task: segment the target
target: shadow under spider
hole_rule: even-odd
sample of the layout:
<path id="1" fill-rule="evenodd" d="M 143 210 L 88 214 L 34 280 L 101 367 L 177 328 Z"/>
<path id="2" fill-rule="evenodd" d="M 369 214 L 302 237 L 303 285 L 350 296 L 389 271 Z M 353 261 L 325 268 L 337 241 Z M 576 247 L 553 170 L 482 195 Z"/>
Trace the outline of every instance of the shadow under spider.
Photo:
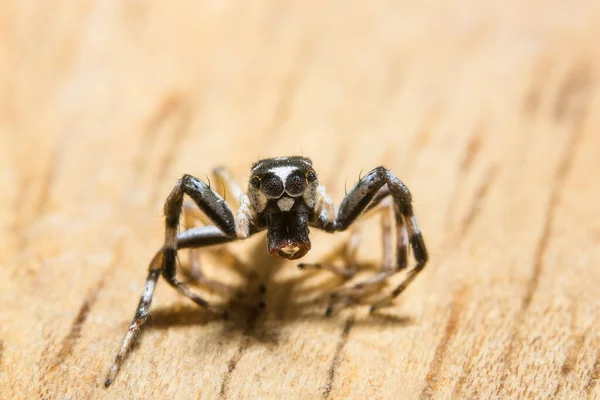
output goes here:
<path id="1" fill-rule="evenodd" d="M 258 241 L 251 250 L 252 267 L 249 276 L 238 286 L 232 289 L 245 291 L 251 295 L 243 301 L 235 298 L 228 298 L 224 305 L 229 312 L 226 320 L 214 314 L 205 311 L 192 304 L 188 304 L 172 307 L 155 308 L 150 315 L 147 326 L 148 329 L 165 329 L 181 326 L 204 325 L 221 320 L 223 328 L 219 333 L 219 337 L 232 338 L 240 335 L 250 338 L 254 342 L 273 345 L 279 345 L 281 328 L 287 322 L 310 321 L 330 324 L 334 322 L 323 314 L 331 290 L 348 281 L 334 273 L 318 270 L 304 270 L 301 275 L 276 280 L 278 273 L 284 269 L 296 267 L 285 260 L 273 257 L 265 251 L 264 241 Z M 382 325 L 408 326 L 415 323 L 411 316 L 380 313 L 369 314 L 363 318 L 355 318 L 355 327 L 363 326 Z M 257 302 L 247 301 L 254 295 L 258 296 L 257 289 L 262 285 L 265 289 L 266 308 L 261 308 Z M 372 264 L 358 264 L 358 271 L 378 268 Z M 193 274 L 185 267 L 180 270 L 190 279 Z M 239 265 L 233 265 L 231 270 L 241 274 L 242 269 Z M 316 279 L 313 285 L 307 285 L 311 279 Z M 299 295 L 307 300 L 298 301 Z M 302 285 L 301 290 L 294 290 Z"/>

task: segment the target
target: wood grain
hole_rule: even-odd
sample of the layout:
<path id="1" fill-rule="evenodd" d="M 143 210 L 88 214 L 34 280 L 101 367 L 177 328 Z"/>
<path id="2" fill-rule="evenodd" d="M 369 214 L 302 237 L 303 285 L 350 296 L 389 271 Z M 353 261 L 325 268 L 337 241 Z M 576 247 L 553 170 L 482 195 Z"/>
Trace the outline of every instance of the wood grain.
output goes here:
<path id="1" fill-rule="evenodd" d="M 600 5 L 597 1 L 411 2 L 278 1 L 250 2 L 173 1 L 82 2 L 1 2 L 0 6 L 0 262 L 0 386 L 3 398 L 287 398 L 311 399 L 600 398 L 600 216 L 599 210 L 600 93 Z M 237 268 L 251 268 L 267 287 L 265 312 L 232 305 L 232 317 L 224 322 L 200 310 L 161 281 L 155 296 L 150 320 L 112 387 L 103 389 L 104 379 L 142 291 L 147 264 L 163 239 L 162 202 L 179 176 L 187 172 L 203 178 L 215 165 L 227 165 L 239 181 L 245 182 L 250 164 L 258 158 L 300 153 L 311 158 L 337 204 L 360 174 L 380 164 L 392 169 L 411 189 L 432 260 L 426 269 L 394 305 L 370 317 L 363 306 L 351 308 L 325 319 L 323 296 L 343 282 L 325 271 L 303 271 L 267 255 L 263 237 L 227 247 L 238 256 Z M 241 278 L 224 252 L 205 251 L 199 256 L 208 276 L 254 294 L 255 281 Z M 380 256 L 379 222 L 370 220 L 361 227 L 360 265 L 376 267 Z M 307 263 L 320 260 L 348 237 L 314 233 Z M 213 293 L 205 294 L 214 302 L 222 298 Z"/>

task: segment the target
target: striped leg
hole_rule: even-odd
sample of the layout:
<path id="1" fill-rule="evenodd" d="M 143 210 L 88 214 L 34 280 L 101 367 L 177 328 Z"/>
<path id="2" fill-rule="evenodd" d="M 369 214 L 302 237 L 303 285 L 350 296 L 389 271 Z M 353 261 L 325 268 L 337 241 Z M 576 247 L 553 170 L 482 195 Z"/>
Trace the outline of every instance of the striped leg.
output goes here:
<path id="1" fill-rule="evenodd" d="M 185 277 L 196 285 L 200 285 L 206 288 L 212 292 L 227 296 L 233 296 L 237 295 L 235 289 L 223 283 L 208 278 L 203 271 L 200 259 L 200 248 L 192 247 L 187 250 L 188 254 L 188 261 L 187 268 L 182 268 L 181 272 Z M 184 230 L 189 230 L 210 224 L 210 222 L 207 218 L 195 204 L 191 202 L 185 201 L 183 205 Z M 221 253 L 230 254 L 230 251 L 225 247 L 217 248 L 212 249 L 216 253 Z"/>
<path id="2" fill-rule="evenodd" d="M 232 240 L 236 238 L 234 217 L 230 209 L 223 199 L 210 187 L 203 182 L 190 175 L 184 175 L 174 187 L 165 204 L 164 210 L 166 218 L 165 241 L 163 252 L 162 274 L 167 282 L 181 293 L 189 298 L 201 307 L 209 309 L 208 303 L 201 297 L 190 290 L 186 284 L 176 279 L 176 264 L 178 243 L 177 234 L 183 203 L 184 194 L 190 196 L 198 206 L 215 225 L 222 232 Z"/>
<path id="3" fill-rule="evenodd" d="M 228 193 L 232 193 L 233 197 L 228 203 L 235 210 L 240 207 L 240 198 L 243 194 L 242 190 L 233 177 L 230 171 L 225 167 L 220 166 L 214 168 L 212 172 L 216 183 L 215 187 L 217 190 L 222 189 L 222 194 L 225 199 Z M 190 248 L 188 252 L 189 258 L 189 271 L 186 271 L 193 280 L 202 284 L 213 290 L 221 292 L 227 292 L 228 288 L 217 282 L 207 280 L 202 271 L 198 254 L 198 250 L 194 248 Z M 184 224 L 185 230 L 204 225 L 210 225 L 211 221 L 192 201 L 185 201 L 183 205 L 183 212 Z M 234 257 L 226 248 L 220 250 L 224 251 Z"/>
<path id="4" fill-rule="evenodd" d="M 161 273 L 168 283 L 197 304 L 204 308 L 217 311 L 201 297 L 189 290 L 188 286 L 176 279 L 176 260 L 178 248 L 201 247 L 230 242 L 237 239 L 233 214 L 222 198 L 208 186 L 201 181 L 189 175 L 185 175 L 178 182 L 167 199 L 164 209 L 166 218 L 165 243 L 162 249 L 155 255 L 150 264 L 148 277 L 134 317 L 107 377 L 105 384 L 106 388 L 113 383 L 125 356 L 130 348 L 137 333 L 148 317 L 149 309 L 158 278 Z M 188 194 L 216 226 L 207 226 L 188 230 L 178 235 L 178 226 L 182 210 L 184 194 Z"/>
<path id="5" fill-rule="evenodd" d="M 189 268 L 181 271 L 196 284 L 199 284 L 214 292 L 239 299 L 248 296 L 245 292 L 209 278 L 203 273 L 199 255 L 199 249 L 193 247 L 188 249 L 188 262 Z M 240 200 L 243 194 L 242 190 L 238 184 L 234 179 L 230 171 L 226 167 L 221 166 L 213 168 L 212 172 L 214 179 L 214 188 L 220 192 L 224 198 L 227 198 L 227 202 L 233 210 L 239 209 L 241 204 Z M 255 271 L 240 260 L 238 256 L 226 247 L 218 247 L 213 250 L 220 260 L 229 265 L 238 273 L 250 282 L 254 283 L 258 277 Z M 211 221 L 208 218 L 194 202 L 190 201 L 185 201 L 183 205 L 183 216 L 185 229 L 189 229 L 205 225 L 210 225 Z"/>
<path id="6" fill-rule="evenodd" d="M 371 311 L 383 306 L 404 291 L 406 288 L 423 269 L 428 259 L 426 247 L 416 219 L 413 212 L 411 195 L 407 187 L 394 175 L 384 167 L 377 167 L 358 181 L 344 199 L 335 220 L 331 223 L 322 223 L 320 228 L 330 232 L 346 230 L 353 222 L 365 212 L 385 205 L 388 196 L 392 196 L 397 234 L 396 257 L 396 264 L 394 268 L 385 268 L 386 260 L 392 258 L 386 251 L 386 242 L 391 243 L 391 237 L 385 223 L 383 224 L 384 250 L 384 267 L 381 273 L 349 287 L 344 287 L 332 294 L 333 302 L 343 299 L 343 303 L 349 304 L 366 293 L 366 289 L 385 282 L 387 278 L 406 268 L 408 261 L 408 246 L 412 247 L 416 265 L 409 271 L 405 280 L 385 298 L 371 306 Z M 329 306 L 327 312 L 331 312 L 333 305 Z"/>
<path id="7" fill-rule="evenodd" d="M 125 356 L 130 348 L 137 333 L 145 322 L 149 314 L 149 310 L 152 300 L 157 281 L 165 265 L 164 254 L 164 250 L 160 249 L 156 254 L 150 263 L 148 276 L 136 312 L 116 357 L 105 382 L 107 388 L 114 380 L 120 368 Z M 180 233 L 177 237 L 178 248 L 182 248 L 201 247 L 226 243 L 235 239 L 227 236 L 214 226 L 208 226 L 188 230 Z M 193 300 L 204 307 L 211 308 L 204 300 L 192 293 L 184 293 Z M 183 287 L 187 289 L 184 285 L 180 284 L 175 286 L 178 288 Z"/>
<path id="8" fill-rule="evenodd" d="M 327 308 L 325 314 L 330 315 L 333 313 L 336 307 L 342 308 L 354 304 L 361 298 L 372 293 L 380 288 L 388 277 L 396 273 L 399 269 L 403 269 L 407 263 L 407 240 L 400 240 L 407 237 L 402 216 L 394 212 L 395 206 L 389 197 L 383 201 L 377 203 L 377 207 L 368 207 L 369 215 L 370 216 L 376 213 L 381 214 L 382 260 L 379 273 L 357 283 L 341 287 L 330 294 L 330 303 Z M 394 248 L 392 228 L 391 223 L 395 216 L 396 228 L 398 232 L 398 237 L 397 250 L 399 257 L 397 263 L 394 262 Z"/>
<path id="9" fill-rule="evenodd" d="M 120 368 L 124 358 L 130 348 L 137 333 L 145 322 L 149 314 L 149 310 L 156 285 L 161 272 L 162 256 L 162 252 L 159 251 L 150 263 L 149 272 L 135 315 L 126 334 L 112 366 L 105 381 L 105 387 L 110 386 L 114 380 Z"/>
<path id="10" fill-rule="evenodd" d="M 370 310 L 372 312 L 390 303 L 396 297 L 402 293 L 423 269 L 428 259 L 428 255 L 422 235 L 417 221 L 415 215 L 406 215 L 406 224 L 408 228 L 408 233 L 405 228 L 403 235 L 398 241 L 404 244 L 402 254 L 399 255 L 399 259 L 404 258 L 405 262 L 403 268 L 398 269 L 398 271 L 406 267 L 407 251 L 407 242 L 409 242 L 414 254 L 416 264 L 407 274 L 406 278 L 387 296 L 378 302 L 371 305 Z M 403 265 L 399 263 L 399 268 Z"/>
<path id="11" fill-rule="evenodd" d="M 217 181 L 218 187 L 224 187 L 224 196 L 229 191 L 232 195 L 232 199 L 227 201 L 237 209 L 240 205 L 240 198 L 244 193 L 241 188 L 238 184 L 234 179 L 231 173 L 227 168 L 222 166 L 218 166 L 213 169 L 213 174 Z"/>

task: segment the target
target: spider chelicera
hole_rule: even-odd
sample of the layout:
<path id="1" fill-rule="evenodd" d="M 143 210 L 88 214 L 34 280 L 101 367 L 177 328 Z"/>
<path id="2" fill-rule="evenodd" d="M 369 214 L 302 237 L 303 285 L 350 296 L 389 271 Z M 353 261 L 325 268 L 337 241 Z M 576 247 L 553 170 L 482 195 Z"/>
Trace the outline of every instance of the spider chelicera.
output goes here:
<path id="1" fill-rule="evenodd" d="M 384 225 L 384 260 L 381 272 L 350 287 L 343 287 L 331 294 L 331 302 L 325 313 L 330 314 L 336 299 L 360 296 L 366 287 L 379 285 L 388 278 L 407 267 L 409 246 L 412 248 L 415 264 L 406 277 L 393 291 L 371 306 L 371 312 L 388 303 L 405 290 L 427 263 L 428 256 L 424 240 L 413 212 L 410 191 L 392 172 L 381 166 L 370 171 L 356 183 L 345 197 L 337 210 L 318 179 L 310 159 L 298 156 L 263 159 L 252 165 L 247 193 L 243 193 L 225 168 L 215 168 L 215 175 L 226 184 L 238 202 L 238 211 L 235 216 L 226 202 L 216 191 L 199 179 L 186 174 L 177 182 L 165 203 L 164 210 L 166 221 L 164 245 L 150 263 L 148 276 L 134 317 L 107 377 L 104 386 L 109 386 L 114 380 L 124 358 L 136 334 L 147 319 L 156 284 L 161 274 L 168 283 L 203 308 L 221 312 L 176 278 L 176 262 L 178 249 L 206 247 L 245 239 L 263 230 L 267 230 L 267 250 L 273 256 L 293 260 L 301 258 L 310 250 L 309 226 L 331 233 L 347 230 L 358 217 L 370 211 L 387 210 L 393 213 L 397 232 L 395 262 L 393 260 L 393 248 L 390 223 Z M 184 208 L 184 194 L 189 196 L 214 225 L 197 227 L 178 233 L 180 217 Z M 329 266 L 330 270 L 349 276 L 354 272 Z M 325 264 L 298 264 L 302 268 L 312 266 L 327 268 Z"/>

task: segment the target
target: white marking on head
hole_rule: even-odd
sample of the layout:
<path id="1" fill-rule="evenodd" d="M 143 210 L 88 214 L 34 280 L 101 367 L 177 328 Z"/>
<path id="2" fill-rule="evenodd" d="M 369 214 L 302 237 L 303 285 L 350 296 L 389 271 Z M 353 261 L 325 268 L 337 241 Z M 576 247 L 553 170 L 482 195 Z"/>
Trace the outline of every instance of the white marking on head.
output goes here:
<path id="1" fill-rule="evenodd" d="M 285 184 L 288 176 L 293 172 L 297 170 L 298 170 L 298 168 L 294 166 L 283 166 L 279 167 L 275 167 L 270 169 L 269 171 L 279 177 L 282 181 L 285 186 Z"/>
<path id="2" fill-rule="evenodd" d="M 280 210 L 284 212 L 288 212 L 292 207 L 296 201 L 292 198 L 288 197 L 283 197 L 277 201 L 277 204 Z"/>

